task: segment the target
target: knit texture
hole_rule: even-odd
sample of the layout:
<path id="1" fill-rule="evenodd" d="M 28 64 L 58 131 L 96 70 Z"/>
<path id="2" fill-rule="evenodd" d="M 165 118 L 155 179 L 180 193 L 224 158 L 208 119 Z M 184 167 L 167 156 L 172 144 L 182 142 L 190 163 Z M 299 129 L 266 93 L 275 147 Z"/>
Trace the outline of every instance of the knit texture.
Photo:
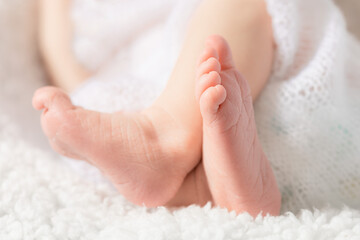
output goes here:
<path id="1" fill-rule="evenodd" d="M 343 17 L 333 3 L 327 0 L 308 1 L 300 0 L 287 1 L 283 0 L 268 0 L 268 8 L 273 20 L 274 35 L 277 45 L 276 56 L 272 76 L 266 88 L 256 103 L 256 120 L 261 141 L 272 164 L 283 196 L 283 202 L 282 209 L 296 211 L 301 208 L 319 207 L 328 204 L 335 206 L 347 205 L 360 208 L 360 180 L 359 171 L 360 163 L 359 159 L 360 153 L 360 111 L 359 98 L 355 92 L 359 90 L 360 70 L 360 44 L 346 30 L 345 23 Z"/>
<path id="2" fill-rule="evenodd" d="M 36 88 L 46 84 L 43 68 L 36 45 L 37 20 L 36 9 L 37 0 L 0 0 L 0 28 L 2 32 L 0 39 L 0 239 L 12 240 L 53 239 L 95 240 L 104 239 L 202 239 L 206 240 L 233 239 L 312 239 L 316 240 L 339 239 L 360 239 L 360 211 L 348 208 L 328 208 L 314 211 L 304 210 L 299 213 L 286 213 L 278 217 L 254 218 L 245 213 L 238 215 L 219 208 L 191 206 L 174 210 L 161 207 L 152 209 L 136 206 L 125 200 L 116 190 L 97 170 L 83 162 L 61 159 L 58 154 L 51 151 L 49 145 L 40 128 L 39 113 L 31 108 L 31 97 Z M 191 16 L 192 8 L 190 2 L 176 1 L 183 8 L 177 12 L 176 7 L 166 9 L 166 15 L 158 21 L 158 30 L 152 36 L 160 41 L 155 49 L 151 49 L 147 62 L 151 63 L 151 54 L 159 52 L 152 59 L 157 60 L 163 55 L 163 61 L 158 63 L 156 72 L 165 72 L 157 78 L 155 71 L 141 77 L 139 72 L 132 74 L 119 73 L 114 63 L 113 71 L 108 71 L 112 58 L 105 63 L 95 60 L 96 56 L 87 55 L 88 59 L 84 58 L 100 69 L 99 74 L 85 86 L 78 90 L 78 100 L 91 106 L 108 111 L 112 109 L 136 109 L 147 105 L 146 101 L 151 101 L 161 89 L 171 68 L 181 43 L 182 35 L 174 31 L 186 27 L 181 17 L 184 12 Z M 95 19 L 86 29 L 76 28 L 78 40 L 88 41 L 89 51 L 108 51 L 109 44 L 104 44 L 94 39 L 99 38 L 94 32 L 89 38 L 85 37 L 92 28 L 101 29 L 112 42 L 111 37 L 121 28 L 107 29 L 103 18 L 116 18 L 101 7 L 109 3 L 107 9 L 111 9 L 110 0 L 84 0 L 83 5 L 86 9 L 81 10 L 79 5 L 73 10 L 78 13 L 89 11 L 87 17 L 78 17 L 77 24 L 90 22 L 90 16 Z M 356 76 L 356 48 L 350 39 L 348 60 L 344 66 L 344 81 L 350 83 Z M 354 116 L 360 114 L 349 111 L 356 109 L 348 105 L 341 105 L 346 107 L 342 112 L 352 113 L 338 120 L 354 127 Z M 339 158 L 350 159 L 346 152 L 341 151 Z M 339 170 L 347 163 L 356 168 L 352 161 L 344 161 Z M 342 131 L 335 129 L 340 137 L 344 139 Z M 303 151 L 294 144 L 294 152 Z M 175 45 L 167 44 L 168 39 L 174 40 Z M 122 60 L 113 61 L 124 67 Z M 352 128 L 351 132 L 355 138 L 356 128 Z M 316 155 L 311 157 L 312 162 L 318 159 Z M 80 54 L 87 54 L 85 46 Z M 280 185 L 291 181 L 291 178 L 283 181 Z M 142 38 L 144 43 L 136 45 L 146 44 L 148 39 Z M 96 105 L 96 101 L 100 101 L 104 106 Z M 97 82 L 98 91 L 92 87 Z M 126 44 L 120 51 L 127 51 Z M 321 141 L 330 141 L 324 136 Z M 345 197 L 337 202 L 344 201 L 348 201 Z M 284 205 L 291 201 L 284 199 Z M 273 151 L 281 153 L 281 148 Z M 338 172 L 333 178 L 341 176 Z M 112 12 L 119 11 L 117 6 Z M 278 159 L 287 159 L 288 155 L 284 157 Z M 299 180 L 301 175 L 295 175 Z M 168 30 L 161 30 L 162 26 Z M 332 148 L 323 148 L 328 151 Z M 356 85 L 352 89 L 357 90 Z"/>
<path id="3" fill-rule="evenodd" d="M 359 176 L 360 136 L 358 97 L 353 93 L 359 88 L 360 72 L 360 45 L 346 30 L 344 18 L 332 1 L 326 0 L 267 0 L 268 10 L 272 17 L 274 36 L 277 46 L 272 75 L 265 89 L 255 104 L 256 119 L 261 142 L 272 164 L 283 198 L 282 211 L 297 211 L 302 208 L 320 207 L 328 204 L 338 206 L 345 204 L 354 207 L 360 207 L 360 180 Z M 76 0 L 73 14 L 76 25 L 75 49 L 79 59 L 89 68 L 101 70 L 95 77 L 73 95 L 74 102 L 88 108 L 101 111 L 134 110 L 148 106 L 160 93 L 169 77 L 179 52 L 188 20 L 197 5 L 197 0 L 182 1 L 178 3 L 167 1 L 162 2 L 162 7 L 143 2 L 147 7 L 134 10 L 133 6 L 140 4 L 141 0 L 132 1 L 127 12 L 122 9 L 126 4 L 115 4 L 111 1 L 94 1 Z M 94 36 L 92 24 L 87 24 L 90 19 L 96 19 L 100 33 Z M 138 11 L 147 21 L 137 19 L 133 11 Z M 96 61 L 93 54 L 108 61 Z M 105 21 L 93 16 L 106 15 Z M 118 16 L 116 9 L 125 13 Z M 122 31 L 128 28 L 132 26 L 131 31 Z M 105 39 L 110 44 L 103 45 Z M 92 43 L 86 46 L 84 42 Z M 147 31 L 140 31 L 146 27 Z M 108 54 L 118 52 L 114 55 Z"/>

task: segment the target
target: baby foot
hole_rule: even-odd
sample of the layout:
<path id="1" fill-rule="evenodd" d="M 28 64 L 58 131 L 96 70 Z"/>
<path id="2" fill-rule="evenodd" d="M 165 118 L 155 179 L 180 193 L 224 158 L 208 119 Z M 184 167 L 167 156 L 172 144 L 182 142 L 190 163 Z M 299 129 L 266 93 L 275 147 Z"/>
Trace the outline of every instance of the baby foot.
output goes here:
<path id="1" fill-rule="evenodd" d="M 229 46 L 224 39 L 218 36 L 211 36 L 207 42 L 207 46 L 198 68 L 197 95 L 203 120 L 203 163 L 212 197 L 215 204 L 239 212 L 246 211 L 255 216 L 260 213 L 275 215 L 279 214 L 281 197 L 270 164 L 263 151 L 257 136 L 251 93 L 247 83 L 235 68 Z"/>
<path id="2" fill-rule="evenodd" d="M 121 113 L 108 114 L 90 111 L 74 106 L 67 95 L 56 87 L 45 87 L 36 92 L 33 101 L 33 107 L 39 110 L 44 109 L 41 119 L 43 129 L 49 140 L 52 147 L 61 154 L 73 158 L 85 160 L 99 168 L 112 182 L 123 195 L 132 202 L 140 205 L 144 204 L 149 207 L 163 205 L 173 197 L 181 185 L 186 175 L 197 164 L 185 160 L 189 159 L 188 152 L 192 143 L 186 141 L 185 132 L 175 124 L 167 114 L 160 109 L 154 108 L 147 112 L 129 114 Z"/>

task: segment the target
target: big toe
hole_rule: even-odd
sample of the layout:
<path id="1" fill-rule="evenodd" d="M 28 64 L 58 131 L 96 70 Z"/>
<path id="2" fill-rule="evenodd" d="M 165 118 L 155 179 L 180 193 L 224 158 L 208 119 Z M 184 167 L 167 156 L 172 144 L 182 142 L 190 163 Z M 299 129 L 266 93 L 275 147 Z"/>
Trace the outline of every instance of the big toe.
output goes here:
<path id="1" fill-rule="evenodd" d="M 230 47 L 228 43 L 222 36 L 218 35 L 212 35 L 207 38 L 206 43 L 207 48 L 214 48 L 219 58 L 219 61 L 223 70 L 235 67 Z"/>
<path id="2" fill-rule="evenodd" d="M 44 87 L 39 89 L 34 93 L 34 94 L 32 102 L 33 107 L 38 110 L 53 108 L 59 108 L 59 110 L 64 109 L 70 109 L 74 107 L 71 102 L 70 98 L 63 91 L 58 88 L 54 87 Z"/>

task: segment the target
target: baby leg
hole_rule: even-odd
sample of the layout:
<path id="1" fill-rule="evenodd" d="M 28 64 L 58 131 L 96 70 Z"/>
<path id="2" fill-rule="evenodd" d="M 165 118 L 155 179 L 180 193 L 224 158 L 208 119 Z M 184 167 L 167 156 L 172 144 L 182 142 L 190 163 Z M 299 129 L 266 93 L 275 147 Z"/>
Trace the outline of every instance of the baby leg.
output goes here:
<path id="1" fill-rule="evenodd" d="M 261 0 L 208 0 L 202 2 L 191 21 L 183 49 L 180 55 L 172 75 L 165 90 L 155 104 L 162 106 L 192 132 L 194 141 L 193 149 L 199 149 L 196 156 L 201 157 L 202 137 L 202 117 L 200 113 L 199 106 L 194 93 L 196 83 L 195 79 L 199 57 L 204 52 L 204 44 L 208 36 L 215 34 L 221 35 L 226 39 L 232 50 L 235 67 L 239 70 L 248 82 L 253 99 L 257 98 L 268 78 L 271 70 L 274 48 L 274 43 L 272 38 L 271 19 L 267 12 L 265 2 Z M 202 161 L 200 161 L 195 169 L 188 174 L 181 188 L 169 204 L 170 205 L 178 205 L 195 203 L 203 204 L 213 199 L 208 189 Z M 207 63 L 211 67 L 215 68 L 218 63 L 211 60 Z"/>
<path id="2" fill-rule="evenodd" d="M 201 161 L 202 147 L 202 118 L 195 95 L 196 63 L 203 49 L 204 42 L 209 35 L 219 34 L 225 37 L 233 50 L 235 65 L 248 80 L 254 98 L 259 94 L 269 75 L 272 63 L 273 45 L 270 20 L 263 0 L 206 0 L 200 5 L 191 22 L 183 48 L 166 89 L 150 108 L 138 113 L 130 114 L 121 113 L 103 114 L 74 107 L 63 92 L 54 88 L 45 88 L 38 91 L 34 98 L 34 106 L 38 109 L 45 109 L 42 119 L 43 128 L 54 148 L 62 154 L 89 161 L 102 170 L 114 183 L 121 193 L 130 200 L 136 203 L 154 206 L 165 204 L 170 205 L 185 205 L 195 203 L 202 204 L 212 200 Z M 54 74 L 63 70 L 58 65 L 54 64 Z M 69 71 L 78 75 L 74 78 L 79 79 L 82 77 L 75 71 Z M 56 79 L 62 79 L 60 74 Z"/>
<path id="3" fill-rule="evenodd" d="M 83 68 L 73 55 L 71 43 L 72 43 L 72 30 L 70 18 L 70 12 L 71 0 L 38 0 L 39 26 L 39 31 L 38 35 L 39 43 L 39 48 L 43 58 L 46 68 L 47 68 L 49 77 L 52 84 L 60 87 L 66 91 L 70 92 L 83 82 L 91 74 L 84 68 Z"/>

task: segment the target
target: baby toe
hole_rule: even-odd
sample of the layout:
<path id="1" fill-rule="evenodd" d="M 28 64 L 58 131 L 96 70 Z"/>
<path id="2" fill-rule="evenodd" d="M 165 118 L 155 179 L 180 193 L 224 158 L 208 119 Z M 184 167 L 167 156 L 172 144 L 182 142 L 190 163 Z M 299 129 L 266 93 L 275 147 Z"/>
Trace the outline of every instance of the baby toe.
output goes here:
<path id="1" fill-rule="evenodd" d="M 203 75 L 209 73 L 213 71 L 220 72 L 221 70 L 221 66 L 219 60 L 213 57 L 211 57 L 204 62 L 200 64 L 197 70 L 197 78 L 199 78 Z"/>
<path id="2" fill-rule="evenodd" d="M 227 93 L 226 94 L 226 89 L 221 85 L 217 85 L 213 87 L 210 87 L 204 91 L 200 98 L 200 110 L 205 124 L 213 122 L 217 117 L 219 106 L 225 101 Z"/>
<path id="3" fill-rule="evenodd" d="M 205 49 L 200 57 L 198 62 L 198 66 L 199 66 L 204 62 L 208 60 L 208 59 L 214 57 L 212 58 L 219 59 L 218 53 L 217 52 L 213 47 L 209 46 L 205 46 Z"/>
<path id="4" fill-rule="evenodd" d="M 221 78 L 218 72 L 214 71 L 211 72 L 203 75 L 202 75 L 198 81 L 197 80 L 196 91 L 196 98 L 199 102 L 200 98 L 200 97 L 204 92 L 204 91 L 210 87 L 217 86 L 215 85 L 221 84 Z"/>
<path id="5" fill-rule="evenodd" d="M 230 47 L 226 40 L 222 37 L 218 35 L 213 35 L 209 37 L 208 37 L 206 41 L 206 45 L 207 47 L 215 49 L 215 50 L 218 54 L 219 58 L 218 58 L 220 62 L 223 69 L 226 69 L 235 67 Z"/>
<path id="6" fill-rule="evenodd" d="M 58 88 L 54 87 L 44 87 L 37 90 L 34 95 L 32 103 L 34 108 L 38 110 L 44 109 L 55 108 L 66 110 L 65 109 L 73 108 L 73 106 L 68 95 Z"/>

